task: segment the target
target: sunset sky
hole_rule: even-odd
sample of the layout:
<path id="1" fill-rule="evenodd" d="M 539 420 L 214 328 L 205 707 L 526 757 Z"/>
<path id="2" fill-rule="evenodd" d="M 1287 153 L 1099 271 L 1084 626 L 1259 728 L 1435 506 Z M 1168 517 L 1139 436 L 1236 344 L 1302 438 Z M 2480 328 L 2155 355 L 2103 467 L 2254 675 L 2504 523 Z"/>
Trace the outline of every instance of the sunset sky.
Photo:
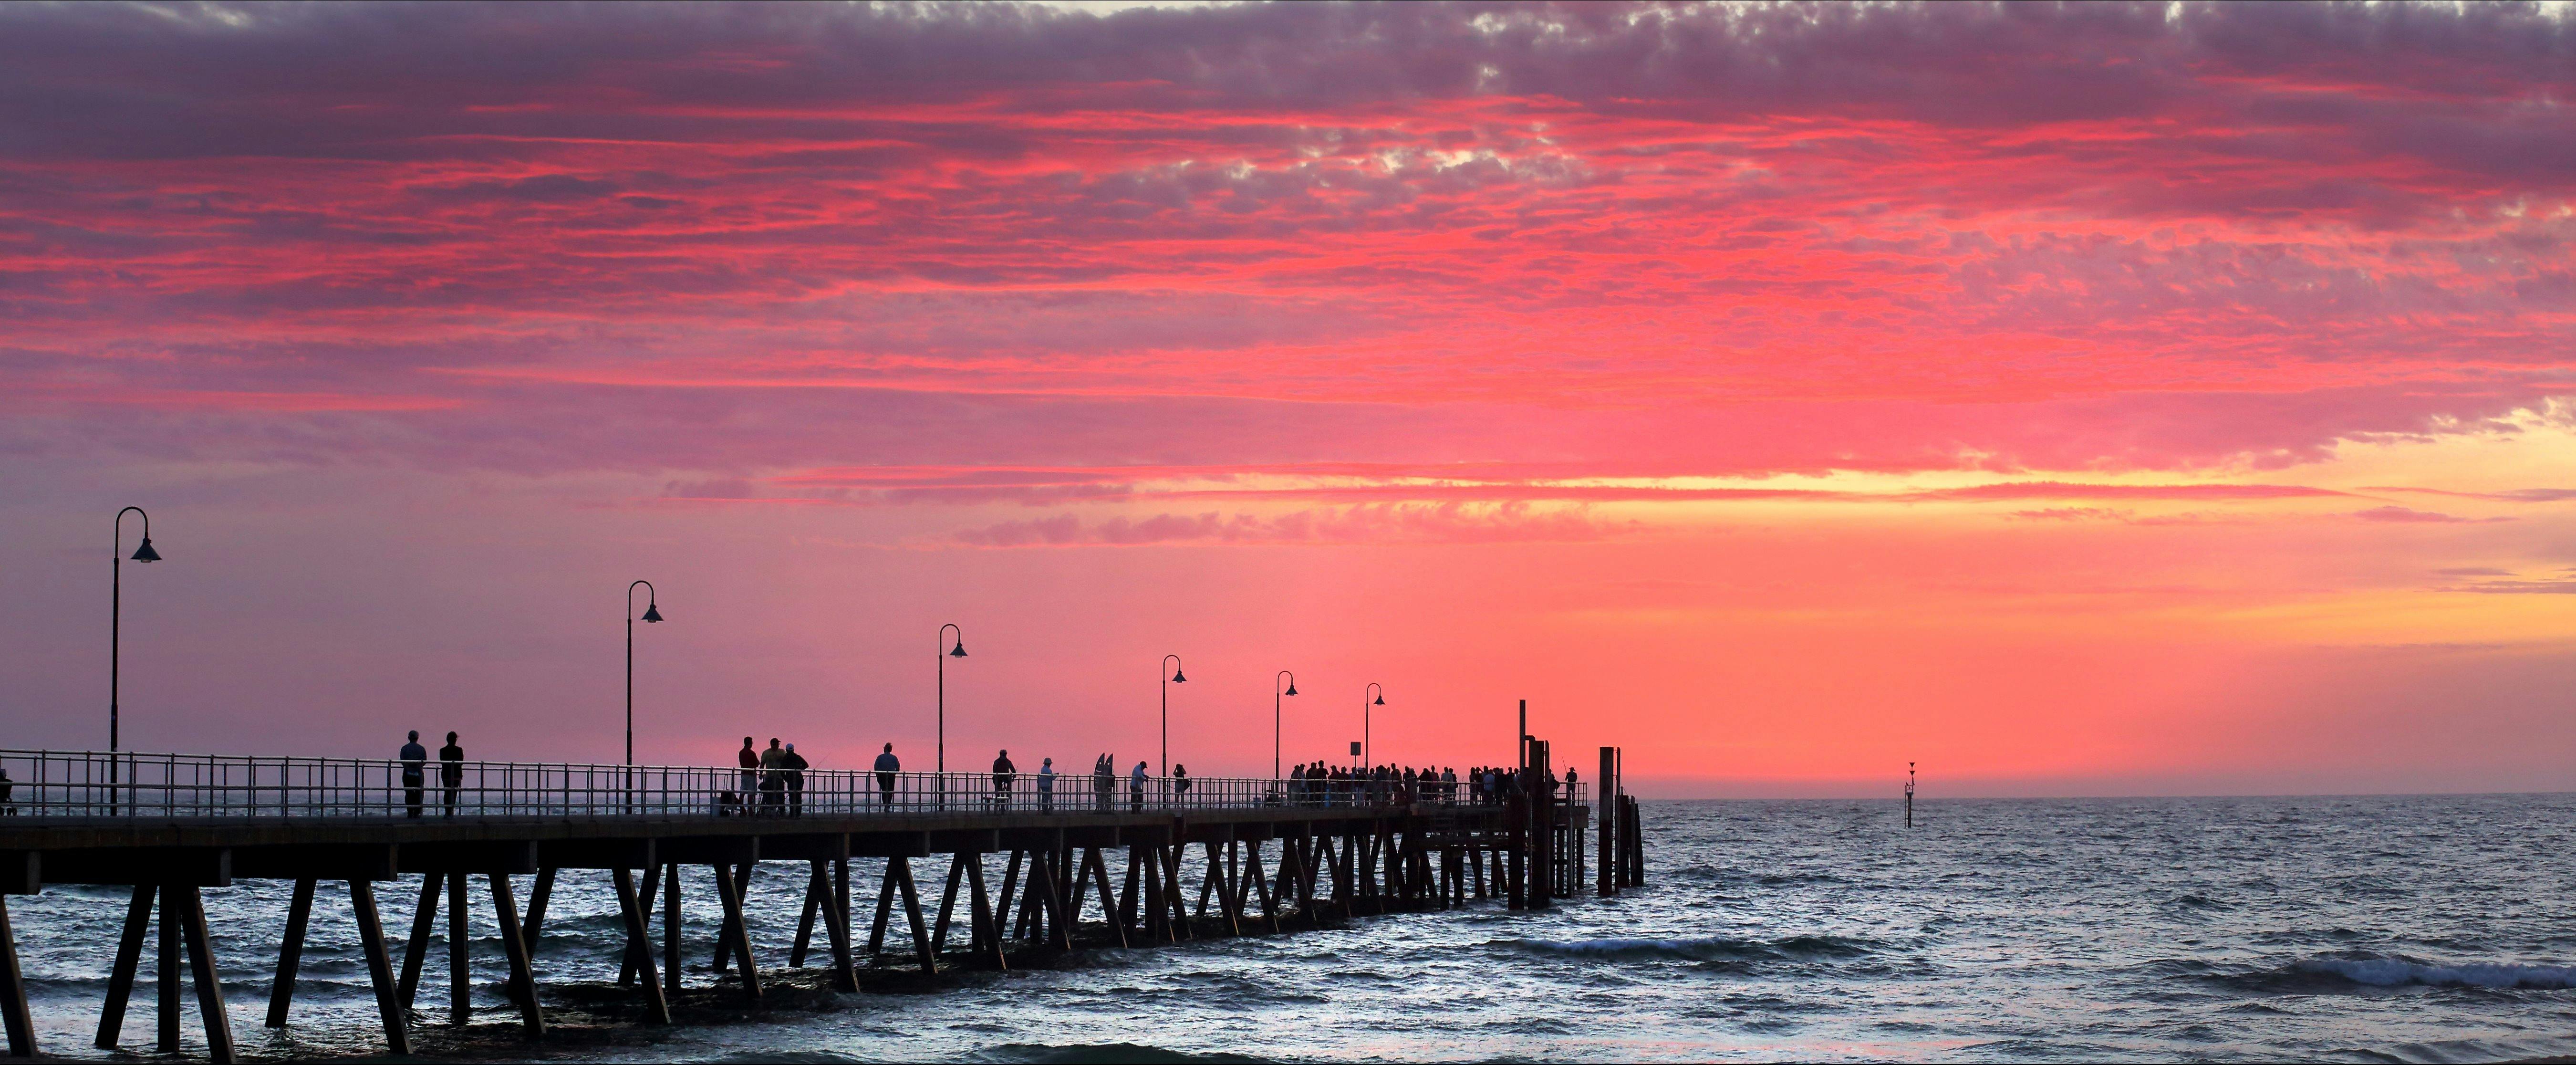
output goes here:
<path id="1" fill-rule="evenodd" d="M 1930 795 L 2571 789 L 2576 782 L 2576 182 L 2576 12 L 2565 6 L 1344 7 L 158 6 L 0 7 L 0 747 L 105 746 L 110 515 L 144 505 L 163 563 L 124 567 L 126 747 L 389 757 L 405 729 L 460 730 L 477 758 L 617 759 L 626 581 L 652 579 L 669 622 L 637 632 L 639 758 L 726 760 L 743 734 L 789 738 L 825 767 L 857 764 L 881 742 L 930 767 L 936 630 L 959 622 L 971 654 L 948 670 L 950 766 L 1154 758 L 1159 658 L 1179 652 L 1190 680 L 1171 689 L 1173 756 L 1201 775 L 1268 771 L 1273 672 L 1294 669 L 1286 757 L 1346 759 L 1369 681 L 1387 691 L 1370 727 L 1381 760 L 1459 765 L 1508 760 L 1517 698 L 1560 750 L 1624 744 L 1632 780 L 1652 795 L 1890 795 L 1913 759 Z"/>

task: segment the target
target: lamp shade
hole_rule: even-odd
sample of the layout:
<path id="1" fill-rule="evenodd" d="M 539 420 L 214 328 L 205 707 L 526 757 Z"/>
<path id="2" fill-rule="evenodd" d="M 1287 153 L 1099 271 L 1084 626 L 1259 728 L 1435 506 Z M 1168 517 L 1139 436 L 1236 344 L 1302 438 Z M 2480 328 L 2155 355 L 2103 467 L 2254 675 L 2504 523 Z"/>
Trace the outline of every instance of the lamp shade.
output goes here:
<path id="1" fill-rule="evenodd" d="M 1175 683 L 1186 683 L 1186 678 L 1177 666 L 1175 672 L 1171 679 Z"/>
<path id="2" fill-rule="evenodd" d="M 967 653 L 963 647 L 961 637 L 954 647 L 949 652 L 949 656 L 954 657 L 966 657 Z"/>
<path id="3" fill-rule="evenodd" d="M 1284 693 L 1286 696 L 1294 696 L 1299 694 L 1292 681 Z"/>
<path id="4" fill-rule="evenodd" d="M 1374 701 L 1373 705 L 1386 705 L 1383 699 L 1382 695 L 1379 695 Z"/>
<path id="5" fill-rule="evenodd" d="M 642 620 L 649 623 L 658 623 L 664 619 L 659 613 L 657 603 L 648 602 L 648 607 L 642 616 Z"/>
<path id="6" fill-rule="evenodd" d="M 147 563 L 160 560 L 162 558 L 153 547 L 150 540 L 147 536 L 142 539 L 139 548 L 132 554 L 131 559 L 138 562 Z"/>

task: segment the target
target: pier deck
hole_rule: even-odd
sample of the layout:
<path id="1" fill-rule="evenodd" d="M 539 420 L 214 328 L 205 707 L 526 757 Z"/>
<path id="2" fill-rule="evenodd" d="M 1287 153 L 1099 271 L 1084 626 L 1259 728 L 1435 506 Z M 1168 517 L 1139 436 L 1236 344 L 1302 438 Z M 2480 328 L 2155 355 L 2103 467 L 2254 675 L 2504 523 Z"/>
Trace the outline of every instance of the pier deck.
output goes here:
<path id="1" fill-rule="evenodd" d="M 1471 783 L 1204 779 L 964 774 L 805 770 L 791 778 L 760 769 L 508 763 L 456 763 L 0 751 L 0 1008 L 14 1056 L 37 1051 L 4 898 L 61 883 L 131 887 L 96 1045 L 114 1049 L 158 911 L 159 1049 L 178 1050 L 183 958 L 211 1057 L 229 1061 L 234 1045 L 206 929 L 202 892 L 251 878 L 293 881 L 293 903 L 280 937 L 267 1024 L 286 1024 L 307 924 L 322 881 L 345 885 L 391 1053 L 407 1053 L 414 1000 L 442 902 L 449 913 L 450 1020 L 471 1015 L 463 927 L 471 878 L 482 877 L 510 969 L 509 997 L 532 1039 L 546 1028 L 532 951 L 558 877 L 601 875 L 616 889 L 626 929 L 622 979 L 651 1023 L 669 1023 L 668 993 L 681 987 L 680 874 L 716 895 L 724 915 L 712 963 L 720 982 L 753 1002 L 761 998 L 761 954 L 742 915 L 742 893 L 758 863 L 801 862 L 807 890 L 788 965 L 822 964 L 832 986 L 855 991 L 859 965 L 1007 968 L 1013 955 L 1294 929 L 1399 909 L 1445 908 L 1492 897 L 1532 908 L 1575 895 L 1584 882 L 1582 838 L 1593 818 L 1584 787 L 1549 785 L 1542 740 L 1532 765 L 1494 794 L 1478 795 Z M 420 895 L 404 950 L 393 949 L 376 908 L 373 885 L 417 876 Z M 879 858 L 873 919 L 853 908 L 853 861 Z M 944 882 L 916 881 L 914 862 L 947 857 Z M 523 899 L 513 877 L 534 877 Z"/>

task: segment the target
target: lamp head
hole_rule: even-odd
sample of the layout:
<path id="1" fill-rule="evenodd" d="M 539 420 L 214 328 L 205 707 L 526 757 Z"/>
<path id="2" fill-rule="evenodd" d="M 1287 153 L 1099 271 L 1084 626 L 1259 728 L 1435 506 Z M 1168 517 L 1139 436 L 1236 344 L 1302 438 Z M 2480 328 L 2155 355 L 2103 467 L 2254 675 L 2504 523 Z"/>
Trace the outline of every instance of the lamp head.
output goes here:
<path id="1" fill-rule="evenodd" d="M 664 619 L 659 613 L 657 603 L 648 601 L 647 609 L 640 619 L 649 623 L 658 623 Z"/>
<path id="2" fill-rule="evenodd" d="M 1171 679 L 1173 683 L 1186 683 L 1186 678 L 1180 668 L 1177 665 L 1175 671 Z"/>
<path id="3" fill-rule="evenodd" d="M 959 640 L 948 653 L 950 657 L 967 657 L 967 653 L 962 646 L 962 635 Z"/>
<path id="4" fill-rule="evenodd" d="M 141 541 L 140 545 L 131 557 L 132 560 L 143 563 L 147 563 L 160 560 L 161 557 L 153 547 L 147 535 Z"/>
<path id="5" fill-rule="evenodd" d="M 1373 705 L 1386 705 L 1383 698 L 1382 693 L 1374 700 Z"/>
<path id="6" fill-rule="evenodd" d="M 1294 696 L 1299 694 L 1292 679 L 1284 694 L 1288 696 Z"/>

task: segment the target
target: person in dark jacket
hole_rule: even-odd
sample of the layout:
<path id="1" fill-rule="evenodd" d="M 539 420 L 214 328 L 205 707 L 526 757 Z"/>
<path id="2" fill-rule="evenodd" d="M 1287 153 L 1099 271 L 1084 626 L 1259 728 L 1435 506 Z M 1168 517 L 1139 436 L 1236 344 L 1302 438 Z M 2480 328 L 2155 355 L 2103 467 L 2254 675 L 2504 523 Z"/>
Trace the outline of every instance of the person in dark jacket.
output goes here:
<path id="1" fill-rule="evenodd" d="M 882 807 L 890 807 L 896 790 L 897 774 L 900 770 L 900 763 L 892 748 L 892 743 L 884 743 L 883 752 L 875 758 L 873 765 L 880 791 Z"/>
<path id="2" fill-rule="evenodd" d="M 808 761 L 796 751 L 795 743 L 787 743 L 781 759 L 781 774 L 786 781 L 789 817 L 801 816 L 805 783 L 804 772 L 809 766 Z"/>
<path id="3" fill-rule="evenodd" d="M 464 753 L 458 742 L 458 732 L 451 731 L 446 734 L 446 743 L 438 752 L 441 768 L 442 795 L 444 815 L 452 818 L 455 814 L 462 783 Z"/>
<path id="4" fill-rule="evenodd" d="M 400 749 L 399 758 L 402 764 L 401 776 L 408 818 L 421 817 L 424 801 L 425 767 L 429 752 L 418 743 L 419 735 L 418 730 L 410 730 L 406 744 Z"/>
<path id="5" fill-rule="evenodd" d="M 993 794 L 990 805 L 998 809 L 1008 809 L 1013 782 L 1016 777 L 1016 768 L 1008 756 L 1007 749 L 999 751 L 992 765 Z"/>

